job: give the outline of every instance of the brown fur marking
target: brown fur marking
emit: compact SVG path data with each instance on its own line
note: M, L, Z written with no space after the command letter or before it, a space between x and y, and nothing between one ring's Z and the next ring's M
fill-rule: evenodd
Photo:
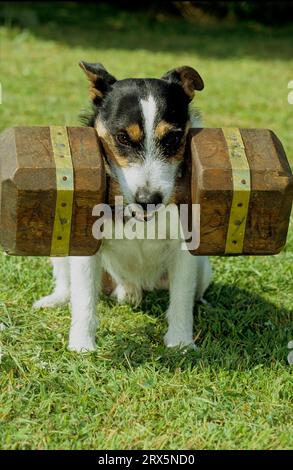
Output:
M195 94L195 90L201 90L204 88L204 84L202 79L198 72L190 67L186 66L185 66L175 69L179 73L181 84L186 94L189 96L190 100L192 100L193 99Z
M80 62L80 66L84 71L90 83L89 90L90 97L93 101L96 98L101 98L103 97L103 93L99 90L96 87L96 82L98 78L98 76L99 75L95 74L87 69L82 62Z
M185 147L183 143L179 148L176 154L172 155L169 157L168 158L168 162L172 164L174 164L178 163L178 162L183 160L184 156L184 153Z
M156 127L155 132L155 136L159 139L163 138L168 132L174 129L174 126L171 124L163 120L161 121L160 121Z
M135 142L139 142L142 138L142 130L137 123L134 123L125 128L131 140Z
M98 121L96 124L96 129L103 145L108 158L114 162L117 165L121 167L125 167L129 166L128 158L120 154L116 147L112 137L110 134L101 122L102 121Z
M103 96L102 92L94 87L91 83L89 89L90 98L93 100L98 97L98 98L102 98Z

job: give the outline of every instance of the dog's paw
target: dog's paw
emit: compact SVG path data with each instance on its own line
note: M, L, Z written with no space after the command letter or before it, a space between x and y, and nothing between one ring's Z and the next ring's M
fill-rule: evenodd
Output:
M69 299L70 298L66 295L53 294L43 297L37 301L33 303L33 308L37 309L44 308L51 308L64 305L68 303Z
M184 350L188 349L192 350L196 350L198 349L195 344L191 336L189 335L183 334L181 333L168 330L166 334L165 333L164 341L165 345L169 348L174 348L176 347Z
M68 348L71 352L72 351L80 353L91 352L95 351L96 348L95 339L89 336L85 336L83 337L70 337Z

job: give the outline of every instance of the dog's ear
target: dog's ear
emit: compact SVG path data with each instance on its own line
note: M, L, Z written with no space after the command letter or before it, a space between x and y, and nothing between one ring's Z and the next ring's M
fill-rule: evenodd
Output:
M187 66L181 66L183 67L176 68L169 71L163 75L162 79L167 81L171 83L176 83L180 85L183 89L190 102L193 98L196 90L201 90L204 88L204 84L203 80L197 71L191 67Z
M115 77L108 73L108 71L104 68L102 64L96 63L88 63L84 61L80 61L79 64L84 71L88 78L90 82L90 86L89 90L91 99L96 105L100 104L103 99L113 84L117 81Z

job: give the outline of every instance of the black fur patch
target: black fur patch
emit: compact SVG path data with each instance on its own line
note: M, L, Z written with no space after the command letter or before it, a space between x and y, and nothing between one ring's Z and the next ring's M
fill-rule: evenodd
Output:
M115 143L120 154L126 156L131 161L139 158L143 158L144 145L143 141L139 142L129 142L129 145L123 145L118 140L118 134L132 124L137 124L144 130L144 120L140 100L147 99L149 95L153 96L155 100L157 108L155 121L155 125L162 121L165 121L173 126L176 131L172 131L161 139L156 139L156 146L159 148L161 156L167 158L172 155L176 154L184 138L184 133L189 116L188 106L189 100L181 86L177 83L173 83L162 79L126 79L116 81L98 107L94 104L91 113L82 116L83 123L89 126L93 127L97 118L101 119L104 125L112 136L116 138Z

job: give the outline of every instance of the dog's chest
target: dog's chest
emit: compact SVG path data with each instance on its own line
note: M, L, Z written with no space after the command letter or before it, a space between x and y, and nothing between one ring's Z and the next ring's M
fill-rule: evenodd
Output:
M104 240L101 248L102 262L105 269L119 281L136 285L146 289L152 289L157 281L168 268L169 264L174 257L175 253L178 249L178 240L127 240Z

